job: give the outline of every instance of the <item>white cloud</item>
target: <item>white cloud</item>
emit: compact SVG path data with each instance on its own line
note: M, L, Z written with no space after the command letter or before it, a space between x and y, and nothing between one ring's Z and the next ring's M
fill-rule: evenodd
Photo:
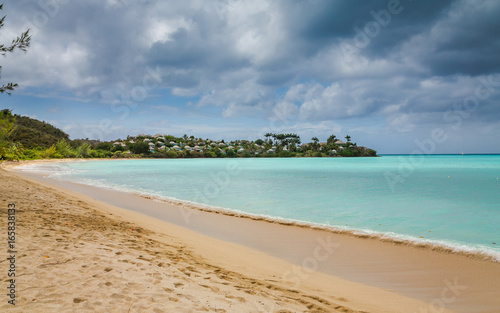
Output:
M339 84L334 83L329 86L325 87L320 84L313 84L304 94L304 99L302 104L300 107L300 115L301 119L312 119L316 120L320 119L337 119L355 115L360 113L360 109L359 105L353 97L347 92L341 88Z

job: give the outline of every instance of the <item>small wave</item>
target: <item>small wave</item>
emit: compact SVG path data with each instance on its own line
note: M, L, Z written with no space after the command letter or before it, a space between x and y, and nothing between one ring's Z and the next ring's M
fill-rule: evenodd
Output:
M462 243L449 240L422 239L413 236L388 232L383 233L365 229L355 229L344 226L329 225L266 215L258 214L254 214L238 210L219 207L182 200L170 197L162 196L148 192L136 192L130 190L129 191L147 199L168 204L177 205L187 208L196 210L261 221L283 225L322 230L337 234L353 236L359 238L376 240L391 243L397 245L403 245L436 251L461 255L466 257L500 263L500 252L491 249L485 246L479 245L475 247Z
M68 175L76 173L78 171L65 166L59 163L52 163L50 164L31 164L19 166L15 169L23 172L27 172L40 174L44 174L48 177L55 176Z
M500 252L482 245L473 246L462 243L449 240L442 240L418 238L410 235L399 234L391 232L378 232L366 229L357 229L344 226L330 225L267 215L250 213L239 210L208 205L161 195L147 190L110 183L102 179L79 178L70 176L81 171L56 164L32 164L17 168L22 171L46 174L51 178L70 181L84 184L104 189L120 191L138 195L146 199L178 206L190 209L267 222L282 225L322 230L337 234L352 236L359 238L376 240L391 243L397 245L403 245L445 253L458 254L466 257L500 263Z

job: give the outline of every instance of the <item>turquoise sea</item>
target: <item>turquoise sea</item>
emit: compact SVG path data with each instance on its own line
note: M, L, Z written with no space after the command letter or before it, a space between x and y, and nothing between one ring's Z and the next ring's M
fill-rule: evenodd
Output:
M297 221L319 226L326 226L428 244L444 246L461 251L486 254L500 263L500 155L442 155L424 156L392 155L375 158L313 158L267 159L261 158L239 159L160 159L104 161L63 163L28 166L23 170L43 172L54 178L79 182L101 187L129 191L163 198L187 201L217 209L227 209L270 218Z

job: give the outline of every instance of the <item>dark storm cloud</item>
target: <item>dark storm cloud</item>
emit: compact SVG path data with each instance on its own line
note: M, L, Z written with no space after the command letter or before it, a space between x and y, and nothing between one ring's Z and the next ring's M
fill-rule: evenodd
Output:
M151 48L148 55L151 63L167 67L181 69L187 69L204 67L216 70L226 71L232 69L244 67L249 65L249 61L238 55L233 49L229 42L223 40L219 41L214 39L206 31L202 31L204 25L197 22L194 30L180 29L173 34L171 40L166 42L156 42Z
M294 39L306 46L305 50L313 51L343 39L353 38L358 34L358 30L365 32L365 28L371 23L379 21L380 30L376 36L370 39L370 43L363 52L370 55L381 56L412 36L428 29L451 6L452 0L440 1L417 1L413 2L393 0L378 0L376 1L286 1L282 3L284 9L287 13L286 20L286 25ZM392 10L397 13L391 15ZM382 25L379 20L383 20Z
M475 76L494 73L500 71L500 64L498 57L500 53L500 37L498 31L500 27L500 2L471 2L456 4L444 18L437 23L433 31L428 37L430 41L425 52L416 57L419 61L431 68L435 74L445 76L458 74Z
M369 58L395 59L403 46L407 45L406 57L410 57L424 69L435 75L444 76L457 74L474 76L498 72L500 65L497 58L500 53L500 37L497 32L500 27L500 3L493 1L480 2L466 1L392 1L330 1L326 2L316 1L286 2L283 6L287 13L286 19L291 41L302 43L303 49L295 49L292 53L313 54L328 46L333 45L340 40L360 38L360 32L366 36L371 23L378 21L377 14L388 24L378 23L379 29L373 37L368 36L369 42L359 53ZM396 3L399 13L386 15L390 3ZM421 38L420 42L412 37Z
M262 118L268 118L271 107L281 108L298 120L324 121L357 117L386 116L390 123L398 114L402 115L394 125L403 125L405 121L412 121L412 114L419 115L419 122L429 113L442 112L468 94L455 92L461 89L473 94L479 76L500 73L500 34L500 1L410 1L406 0L348 1L309 0L299 1L236 0L232 1L130 1L114 0L72 1L42 0L38 2L22 0L6 4L7 14L22 17L11 24L19 29L26 21L36 22L44 13L48 18L33 40L33 46L25 57L11 59L17 70L14 74L4 71L24 86L39 87L48 85L58 90L70 91L82 97L98 96L103 90L128 90L142 83L150 68L158 68L163 77L159 86L181 96L199 96L198 106L221 106L226 118L250 113L254 115L262 109ZM352 45L361 38L360 31L369 40L347 59L343 48L346 43ZM492 95L474 114L490 114L495 108ZM366 27L375 24L380 28L369 36Z
M381 29L380 34L373 38L366 50L371 55L378 57L385 57L388 52L399 47L404 42L410 39L411 37L430 30L435 23L445 15L446 15L453 3L453 0L435 1L428 0L424 1L405 1L395 1L400 4L394 7L401 13L396 14L392 14L387 26L381 24ZM363 30L367 23L374 21L380 23L375 16L379 16L381 11L389 12L388 5L392 1L384 1L372 7L369 18L356 26ZM374 16L371 11L376 13Z

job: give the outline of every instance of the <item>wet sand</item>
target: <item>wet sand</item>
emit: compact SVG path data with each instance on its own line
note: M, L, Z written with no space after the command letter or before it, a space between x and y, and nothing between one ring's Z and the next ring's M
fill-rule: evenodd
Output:
M83 213L80 218L91 215L100 219L119 219L128 225L120 231L99 230L105 221L88 220L86 226L100 225L86 247L78 247L90 257L99 250L91 245L103 245L116 253L110 246L133 246L128 253L136 252L146 254L147 238L158 244L154 251L159 253L170 246L161 247L165 242L158 239L166 236L179 243L184 249L173 248L189 254L197 263L170 265L178 268L213 266L226 272L225 277L243 277L253 282L246 284L239 280L239 286L247 286L254 294L245 299L240 309L224 308L227 312L260 312L256 303L268 302L260 307L262 312L273 312L286 309L292 312L337 312L443 312L442 307L458 312L497 312L500 305L496 277L500 277L500 265L496 263L425 249L317 230L199 211L191 208L162 203L135 195L42 179L43 187L12 173L2 172L2 180L16 180L16 185L38 186L40 198L49 193L57 194L59 199L80 201L67 206L67 214ZM42 219L53 214L53 208L61 206L57 203L46 204L46 212L37 212L41 222L61 223L60 227L69 227L85 233L78 224L65 226L59 219ZM164 269L151 266L151 260L171 262L175 255L162 255L144 262L160 272ZM134 223L140 226L142 238L133 238L139 245L127 243L131 236L137 236L132 229ZM207 295L207 309L215 309L218 292L211 291L215 299ZM20 201L26 201L34 195L21 189L15 197ZM192 306L181 306L185 312L200 304L192 299L185 301ZM60 240L74 246L75 238L58 236ZM151 280L140 281L147 295ZM110 253L106 261L118 266L115 256ZM2 201L12 201L3 195L15 196L5 192L2 184ZM198 280L183 284L194 288L199 285ZM39 247L44 247L54 238L43 237L46 241ZM128 289L121 281L115 290ZM87 281L100 281L102 277L91 277ZM234 290L222 283L230 292L241 292L238 288ZM298 303L296 307L287 307L289 301ZM222 289L218 282L207 286ZM259 292L259 286L271 296ZM304 304L303 297L314 303ZM92 305L88 299L79 303ZM168 283L166 276L159 284ZM75 251L70 251L67 257L74 256ZM74 284L72 279L66 279L69 285ZM40 177L30 177L36 180L40 184ZM27 203L36 207L36 201ZM182 256L183 262L190 257ZM100 213L89 214L88 210ZM160 295L150 298L161 299Z

